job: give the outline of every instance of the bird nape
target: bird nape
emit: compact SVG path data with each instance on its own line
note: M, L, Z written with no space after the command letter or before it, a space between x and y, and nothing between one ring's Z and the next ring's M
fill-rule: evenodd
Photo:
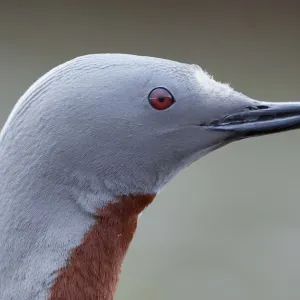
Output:
M181 170L208 153L231 142L254 136L300 128L300 103L270 103L252 99L236 91L228 85L216 81L198 66L158 58L121 54L94 54L76 58L51 70L34 83L17 102L0 134L0 299L22 300L74 300L113 299L117 284L122 262L134 234L139 213L151 203L157 193Z

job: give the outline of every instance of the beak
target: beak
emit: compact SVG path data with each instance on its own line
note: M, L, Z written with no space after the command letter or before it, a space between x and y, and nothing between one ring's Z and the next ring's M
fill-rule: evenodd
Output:
M251 106L242 111L225 116L218 120L215 120L206 124L201 124L201 126L209 130L217 131L221 131L234 134L236 139L269 134L291 130L300 128L300 102L286 102L278 103L260 102L256 101L256 105Z

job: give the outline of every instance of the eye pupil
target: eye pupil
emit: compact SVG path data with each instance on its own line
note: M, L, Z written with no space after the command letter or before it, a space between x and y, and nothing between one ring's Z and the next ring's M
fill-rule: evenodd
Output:
M167 89L160 87L153 89L149 94L148 99L150 104L154 109L159 110L164 110L168 108L173 105L175 101L173 96L172 95Z

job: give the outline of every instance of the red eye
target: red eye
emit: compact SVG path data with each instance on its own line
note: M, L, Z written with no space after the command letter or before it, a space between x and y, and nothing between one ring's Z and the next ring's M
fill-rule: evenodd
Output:
M169 108L175 101L172 95L167 89L163 88L155 88L155 89L151 91L148 97L149 101L152 107L158 110L163 110Z

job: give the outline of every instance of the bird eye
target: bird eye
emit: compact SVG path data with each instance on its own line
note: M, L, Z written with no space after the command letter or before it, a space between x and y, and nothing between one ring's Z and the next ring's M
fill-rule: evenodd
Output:
M172 95L167 89L159 87L160 88L156 88L151 91L148 97L149 102L152 107L158 110L164 110L172 106L175 101L173 96Z

